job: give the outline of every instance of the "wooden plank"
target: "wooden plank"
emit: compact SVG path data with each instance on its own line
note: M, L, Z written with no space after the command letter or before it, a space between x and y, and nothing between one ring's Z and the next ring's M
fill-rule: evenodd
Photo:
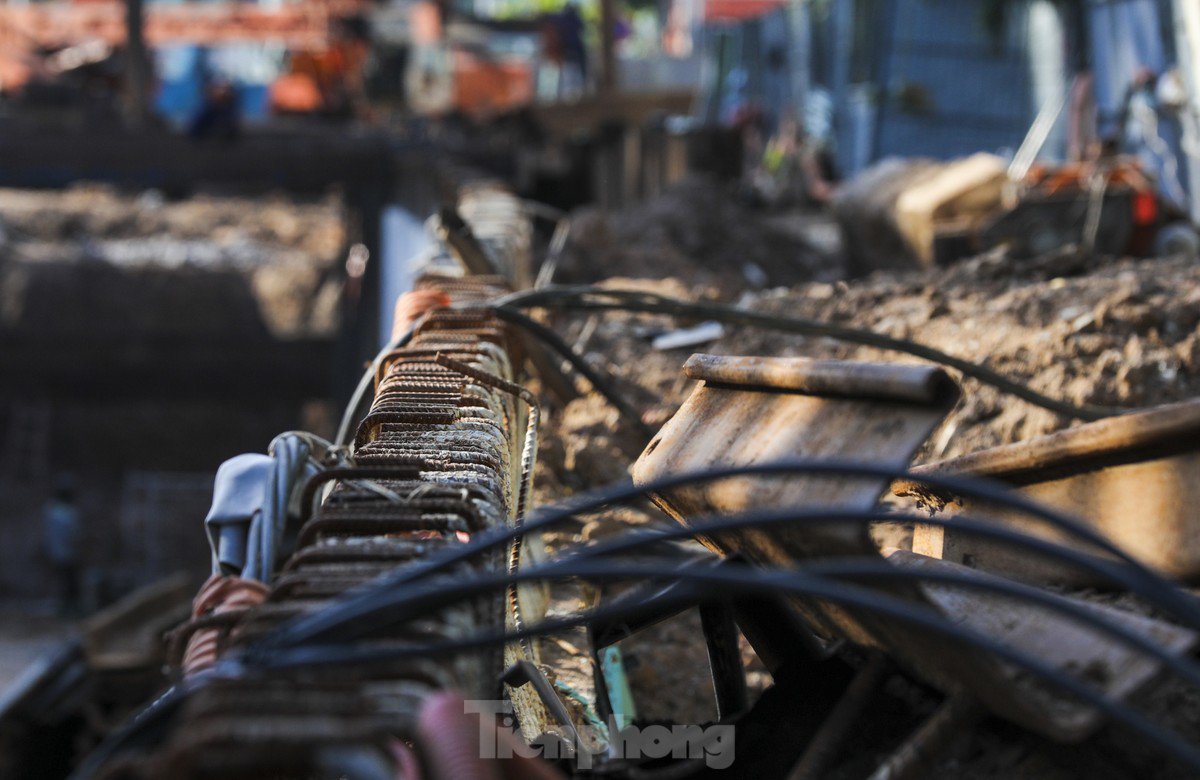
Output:
M671 474L715 467L761 463L796 457L878 463L902 469L955 402L956 392L949 393L934 407L903 402L823 397L796 391L775 392L756 389L755 382L743 388L729 382L719 385L702 383L647 447L631 471L636 483L643 484ZM692 518L714 513L737 513L753 509L832 507L871 510L890 481L877 478L848 478L797 474L784 477L744 477L688 486L652 495L653 501L684 525ZM796 560L819 555L877 554L866 526L824 525L730 532L704 542L712 549L762 565L788 565ZM876 643L869 630L846 612L826 605L816 609L804 602L795 605L826 638L843 635L863 644ZM744 358L739 364L756 376L796 373L797 362L780 358ZM832 371L848 376L872 370L886 376L890 368L893 386L908 376L906 367L844 362Z
M1161 671L1161 663L1127 646L1113 641L1110 636L1047 608L1020 603L1005 597L946 584L930 583L920 585L924 595L954 622L1001 641L1069 673L1083 674L1107 696L1118 699L1131 695L1155 678ZM1063 597L1063 601L1072 601L1095 614L1133 631L1180 656L1197 647L1197 635L1193 632L1165 622L1112 607ZM1090 728L1095 717L1087 710L1079 708L1060 708L1044 683L1016 674L1014 681L1022 696L1043 706L1059 708L1060 726L1064 731L1083 736ZM985 581L1002 579L970 568L901 550L887 552L889 562L909 570L951 571Z
M799 457L874 462L902 469L950 407L926 408L899 402L842 401L800 394L727 389L702 384L651 442L633 469L634 480L642 484L670 474L722 465L743 465ZM715 511L732 512L788 506L832 506L867 510L873 507L889 482L885 479L820 477L799 474L787 477L746 477L681 488L655 497L673 515L680 519ZM822 549L825 553L864 551L870 543L864 530L828 527L821 529L785 529L777 533L741 532L727 540L735 550L763 563L781 562Z
M797 458L880 463L903 468L955 402L956 392L935 395L932 404L912 402L913 375L908 367L830 365L824 375L792 360L746 357L738 360L698 361L692 367L723 380L720 384L704 381L649 445L632 471L639 484L684 471ZM1014 670L968 645L923 632L868 611L842 609L823 602L797 599L790 602L819 632L882 648L903 665L948 693L967 692L999 716L1056 740L1082 739L1102 722L1096 710L1062 699L1033 696L1016 684ZM888 479L821 478L799 474L785 477L748 477L671 490L653 496L662 508L685 525L699 516L772 508L873 509ZM809 558L831 556L878 556L864 526L797 525L726 533L705 542L715 550L765 566L786 567ZM1078 642L1096 658L1117 660L1111 691L1125 693L1139 686L1156 668L1135 665L1109 642L1089 636ZM888 583L887 594L931 606L953 620L965 620L972 605L958 596L911 585ZM1045 636L1035 636L1039 619L1010 604L1011 622L1022 629L1010 638L1029 641L1027 652L1042 653ZM838 377L837 395L829 396L804 392L834 385L796 381L809 376ZM1002 613L993 610L991 623L979 616L981 630L999 637L1007 636ZM906 388L881 400L880 388ZM770 383L798 389L764 389ZM867 377L862 386L855 386L853 377ZM1088 642L1104 645L1088 650Z
M1036 438L918 467L914 471L921 473L958 473L1000 479L1013 484L1045 480L1046 472L1074 474L1091 470L1100 465L1141 460L1150 455L1159 455L1194 448L1200 431L1200 400L1191 400L1146 411L1113 417Z
M1200 516L1193 509L1200 504L1200 449L1196 444L1200 426L1200 402L1188 402L1101 421L1031 440L914 469L925 474L948 473L992 478L1011 484L1023 496L1079 518L1142 562L1171 577L1193 580L1200 578ZM1073 586L1103 584L1083 570L1048 562L990 540L969 536L941 526L918 525L914 531L913 552L992 571L1027 582ZM952 517L962 514L992 518L1010 527L1054 541L1076 543L1022 514L923 488L910 482L893 485L895 494L909 497L929 511Z

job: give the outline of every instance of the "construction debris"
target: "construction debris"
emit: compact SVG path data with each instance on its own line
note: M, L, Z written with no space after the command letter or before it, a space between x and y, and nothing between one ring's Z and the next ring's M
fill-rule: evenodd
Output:
M1014 258L1026 258L1074 246L1087 253L1146 256L1169 243L1187 251L1195 245L1196 230L1158 190L1137 159L1122 157L1056 166L1009 164L996 155L980 153L962 160L948 161L887 159L865 172L840 191L833 205L845 240L848 273L857 277L873 270L938 267L1001 246Z
M478 185L442 219L444 245L396 313L396 344L381 354L361 388L376 387L372 404L352 405L334 447L306 434L283 434L267 454L233 462L211 515L215 570L169 647L176 674L199 685L172 703L166 734L151 747L103 745L84 767L115 777L301 770L352 756L436 756L446 746L422 730L422 702L449 688L483 701L503 686L527 742L553 732L592 757L558 761L569 772L602 760L614 774L647 766L640 755L611 754L627 729L654 723L731 725L749 771L766 776L978 777L985 770L1050 778L1063 753L1130 742L1127 766L1168 776L1191 759L1159 726L1187 735L1200 711L1185 707L1147 727L1128 707L1160 713L1188 689L1200 623L1192 596L1110 551L1086 555L1054 509L1072 511L1160 571L1190 577L1186 501L1168 482L1187 479L1194 402L1082 425L915 359L822 337L765 332L724 321L562 307L538 314L560 340L532 341L544 325L519 318L517 304L491 308L515 276L533 277L515 198ZM1200 282L1184 259L1097 260L1063 252L1020 264L993 253L938 272L886 272L853 283L812 281L758 292L665 279L608 280L600 287L735 303L747 310L861 328L967 355L990 350L989 365L1073 404L1149 406L1187 396L1198 372L1189 352L1200 304L1172 290ZM440 561L500 530L546 518L530 507L622 479L632 473L667 517L642 505L606 510L603 498L557 518L566 521L436 575ZM1134 511L1104 491L1116 491L1180 536L1158 533L1150 545L1126 524ZM491 578L504 598L473 595L423 614L441 592ZM1019 545L1042 544L1040 568L970 525L981 516ZM1010 504L1032 496L1057 531L1038 530ZM743 469L738 477L700 484L672 483L682 475L716 468ZM527 356L542 371L541 396L515 382ZM568 618L552 641L510 633ZM999 477L1013 489L968 482L942 486L947 474ZM798 736L786 745L754 747L773 727ZM588 391L571 347L596 383L614 378L603 394ZM562 566L549 586L513 580ZM422 647L458 647L464 651L426 659ZM1160 476L1167 480L1152 501L1139 501ZM893 485L922 504L884 497ZM702 342L710 352L685 359L683 349ZM610 581L609 567L633 573Z
M739 303L752 309L876 329L960 354L985 354L992 365L1047 392L1055 392L1076 402L1110 403L1138 409L1179 401L1200 393L1200 369L1190 352L1200 311L1189 291L1198 286L1195 267L1187 258L1109 259L1057 253L1015 265L1000 254L990 254L935 273L905 272L878 273L856 283L813 283L743 295ZM587 332L578 346L616 375L630 397L638 399L648 419L663 420L678 408L701 374L682 370L677 358L645 351L636 334L662 328L671 321L655 314L567 315L562 322L568 334ZM1092 442L1088 429L968 380L963 397L916 455L916 462L944 459L1002 445L1046 449L1037 443L1015 444L1058 431ZM606 405L581 399L558 412L548 410L548 436L572 455L570 471L553 472L547 464L540 482L544 494L610 481L617 475L612 464L637 446L635 433L624 428ZM1071 770L1059 768L1063 757L986 720L955 738L935 768L939 777L1071 777ZM706 349L720 354L803 355L807 357L893 360L894 356L877 350L734 327ZM612 279L605 286L697 299L714 296L716 291L670 279L660 281ZM1139 692L1135 684L1124 688L1132 703L1163 713L1166 703L1191 697L1186 684L1166 681ZM912 549L913 526L878 523L871 531L877 547ZM999 601L989 606L957 604L963 615L996 615L997 625L1015 626L1008 601ZM1183 733L1196 727L1198 709L1183 704L1166 722ZM1072 595L1090 604L1112 604L1113 596L1078 586L1095 582L1075 580ZM1131 445L1130 455L1134 468L1152 468L1153 454ZM713 358L716 382L729 382L736 364ZM743 381L760 386L780 381L782 374L752 375L738 369ZM1034 621L1027 637L1062 636L1063 627L1050 630ZM920 552L932 552L925 536L943 528L919 525ZM972 560L968 553L951 559L991 570L987 555ZM1113 647L1085 633L1074 648ZM624 522L639 525L660 522L637 513L624 515ZM1059 566L1050 580L1067 584L1071 567ZM1144 516L1145 503L1121 515L1124 522ZM1187 410L1152 412L1150 419L1173 419ZM1100 427L1136 425L1137 417L1096 424ZM1187 459L1186 453L1172 446L1162 457ZM1170 486L1164 484L1165 510L1174 505ZM1124 598L1116 600L1123 609L1143 610ZM1077 501L1059 506L1077 511L1087 507ZM996 564L994 570L1012 575L1015 569ZM1150 536L1134 530L1130 530L1145 545ZM888 561L909 561L894 551ZM861 776L838 770L828 776ZM1152 764L1172 777L1164 764ZM1139 491L1125 491L1136 502ZM1143 750L1140 761L1154 761ZM698 430L681 439L691 442Z
M672 1L549 9L545 3L373 3L345 0L211 4L55 0L0 8L0 475L0 589L32 616L0 626L0 682L32 655L42 657L0 696L0 776L88 779L623 780L729 777L805 780L1188 778L1200 776L1200 321L1199 15L1195 0L1125 3Z
M1200 270L1187 258L1124 259L1084 258L1074 254L1055 254L1015 266L999 255L988 255L939 271L878 274L853 283L812 283L745 294L738 303L756 310L867 328L898 337L909 337L954 354L985 355L991 366L1038 389L1081 403L1112 404L1134 409L1186 400L1200 392L1200 291ZM587 330L591 335L578 345L591 359L608 367L629 394L648 410L677 408L690 388L677 355L647 353L636 336L640 329L663 330L671 321L659 316L612 313L588 327L589 317L573 314L561 326L571 339ZM1068 427L1073 422L1005 396L988 387L967 382L968 391L918 458L933 461L1034 438ZM730 327L727 336L704 349L717 354L769 355L868 360L896 359L894 355L866 347ZM550 422L564 442L573 442L577 430L586 440L568 445L577 452L607 445L586 441L588 429L600 432L599 421L611 413L600 403L578 402ZM717 292L706 286L690 286L677 279L654 281L614 278L603 285L693 299L715 298ZM624 434L603 425L605 440Z
M722 338L725 334L724 327L718 322L711 321L701 323L691 328L672 331L655 336L650 345L657 350L666 351L702 345Z

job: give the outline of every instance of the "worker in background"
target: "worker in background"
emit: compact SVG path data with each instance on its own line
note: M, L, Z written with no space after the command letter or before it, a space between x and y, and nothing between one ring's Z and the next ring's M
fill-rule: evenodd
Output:
M434 116L445 114L453 108L455 99L455 85L453 55L445 38L443 20L444 10L440 4L431 0L420 0L408 6L411 47L405 77L405 92L407 104L419 115Z
M324 113L345 118L368 118L371 112L365 89L365 67L370 56L370 35L367 20L360 16L353 15L335 19L331 26L331 40L328 48L317 56L317 78L324 100Z
M561 48L562 68L559 85L560 95L567 97L573 97L585 91L588 81L587 48L584 39L585 32L584 23L574 2L568 2L562 10L553 15L555 25L558 29L558 37Z
M82 557L82 524L79 510L77 506L74 486L69 478L63 477L58 482L53 496L43 507L43 552L54 572L58 588L59 614L65 617L80 614L80 581Z
M1118 121L1118 151L1134 154L1147 171L1155 177L1162 195L1181 208L1188 201L1180 177L1180 167L1176 150L1179 146L1181 133L1176 114L1180 106L1186 104L1186 92L1172 71L1160 74L1145 66L1137 70L1124 96Z
M554 84L554 93L557 98L563 98L565 69L565 49L562 39L562 27L557 23L556 14L546 14L538 20L540 51L541 59L553 68Z
M1089 69L1079 73L1073 80L1070 92L1068 119L1068 161L1077 162L1094 160L1099 155L1099 138L1094 76Z
M587 91L588 67L584 22L575 4L569 1L561 10L544 14L537 18L536 23L539 34L541 60L552 69L546 75L554 79L550 89L540 90L553 95L556 99L575 98Z
M236 140L240 133L241 125L240 108L236 89L229 81L217 79L205 85L203 102L201 109L192 122L189 131L189 136L197 141L214 139L227 142Z

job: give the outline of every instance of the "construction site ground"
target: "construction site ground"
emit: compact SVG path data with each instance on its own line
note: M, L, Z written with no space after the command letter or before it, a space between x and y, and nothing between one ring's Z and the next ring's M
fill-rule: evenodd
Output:
M1137 409L1200 394L1200 268L1185 258L1130 259L1082 256L1069 250L1018 263L998 253L929 271L894 271L848 280L834 221L822 212L798 209L766 212L745 206L731 188L695 178L646 203L613 213L588 208L573 215L572 236L554 281L644 290L689 299L735 303L762 311L868 328L983 362L1052 396ZM14 333L106 327L95 307L46 309L29 296L39 291L22 280L40 279L48 292L64 289L80 266L101 267L113 286L109 298L146 291L123 307L143 313L136 325L148 335L169 331L183 315L219 336L261 331L266 351L290 337L330 337L336 328L340 291L329 270L345 246L340 203L206 197L171 202L155 192L132 196L93 186L58 192L0 191L0 321ZM693 388L680 369L692 352L906 361L912 358L836 342L732 327L711 342L665 351L652 347L653 337L691 324L660 316L586 313L540 314L595 366L609 372L652 429L664 423ZM985 719L940 760L935 776L980 778L1171 777L1165 763L1122 732L1104 731L1081 748L1055 746L996 720ZM585 394L564 407L542 392L544 415L536 482L537 504L560 500L578 491L622 480L646 443L597 393ZM685 614L621 644L634 691L672 690L672 698L639 698L640 717L700 724L714 716L705 652L696 614ZM1026 439L1066 427L1073 422L965 379L963 398L917 460L925 462ZM203 409L187 407L196 428L158 436L152 460L180 471L210 471L235 451L261 450L290 414L232 400L216 411L226 424L210 425ZM854 744L846 746L834 778L861 777L935 709L938 695L898 673L880 689ZM0 691L70 629L68 622L0 613ZM592 517L546 539L551 548L617 533L628 526L668 522L646 504ZM1158 686L1142 694L1148 712L1185 734L1200 731L1200 696L1182 686ZM543 658L558 679L586 695L591 685L583 634L557 638ZM149 431L164 431L145 410L118 420L106 405L100 411L121 432L114 467L144 468L136 453ZM175 518L187 532L171 549L202 565L199 497ZM191 279L188 299L201 308L180 316L178 299L151 296L148 280ZM591 603L595 594L574 584L554 589L552 611L567 612ZM113 495L87 509L97 538L121 499ZM34 523L49 482L28 489L21 524ZM904 547L912 531L899 526L876 529L879 543ZM750 687L760 691L770 679L746 648ZM1131 599L1092 592L1088 597L1137 609ZM206 293L195 285L207 274L224 281ZM122 553L101 546L96 553L115 561ZM307 426L330 424L328 411ZM98 306L101 294L79 297ZM79 464L95 458L81 449Z
M857 326L916 341L988 365L1043 392L1075 402L1139 408L1195 397L1200 389L1200 269L1187 258L1132 259L1083 256L1071 249L1019 263L997 252L931 271L878 272L865 278L845 279L832 222L822 214L803 212L763 214L741 206L733 194L707 181L691 181L651 202L621 212L581 212L556 281L643 290L681 298L736 303L758 311ZM723 336L705 344L663 351L651 347L653 336L693 324L655 315L580 312L547 314L548 321L594 365L608 371L654 429L675 411L695 385L680 370L691 353L910 361L909 357L832 341L728 326ZM934 777L1039 778L1171 776L1165 764L1122 734L1104 732L1081 749L1051 745L996 720L985 720L942 759ZM623 478L646 442L601 397L592 393L547 413L538 477L539 499L549 501ZM927 462L1034 437L1070 426L1074 422L965 379L963 397L916 460ZM640 677L680 693L670 708L676 716L689 706L701 718L712 709L703 646L697 644L697 625L683 617L628 641L635 697ZM934 709L935 695L898 675L880 691L860 732L862 746L896 745ZM1185 735L1200 730L1200 697L1184 686L1164 685L1144 692L1140 703ZM585 539L618 532L623 524L670 522L649 506L622 511L581 526ZM859 753L848 745L835 777L861 777L885 755ZM876 528L880 546L909 546L911 527ZM1086 592L1085 597L1139 609L1133 600ZM664 717L651 699L643 717ZM767 679L751 665L751 686Z
M843 278L841 258L828 252L828 223L810 215L761 217L728 201L715 209L697 208L693 187L661 198L684 203L674 209L653 205L606 216L588 213L563 264L559 281L595 283L612 288L645 290L681 298L735 303L759 311L862 327L893 336L912 339L955 355L981 361L1048 394L1075 402L1139 408L1195 397L1200 386L1200 267L1187 258L1128 259L1082 256L1071 250L1021 262L998 253L927 271L879 272L859 280ZM668 417L693 387L679 369L692 352L912 362L915 358L828 340L726 326L724 336L705 344L666 351L651 348L653 336L695 323L674 321L661 315L586 314L558 316L555 327L593 362L606 368L654 423ZM967 379L962 400L918 460L930 461L1034 437L1067 427L1073 422ZM595 396L586 396L552 417L555 428L548 441L562 443L567 471L592 473L603 481L620 475L619 459L598 454L624 443L616 413ZM739 273L740 264L753 257L775 258L775 283L756 286ZM694 231L700 226L722 240L707 244L690 274L686 266ZM643 226L647 213L677 215L677 224L662 216L648 234ZM779 231L778 225L790 221L803 227L793 232ZM641 236L636 248L628 238L635 232ZM805 229L814 230L821 238L806 238Z
M0 605L0 697L3 697L9 687L20 680L23 674L70 636L74 630L74 622L68 619L55 617L53 605L48 604L36 614L31 614L30 605L26 603L20 605L6 604Z

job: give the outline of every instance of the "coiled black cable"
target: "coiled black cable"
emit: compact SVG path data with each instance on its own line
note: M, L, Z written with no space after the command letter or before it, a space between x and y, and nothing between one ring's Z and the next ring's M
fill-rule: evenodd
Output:
M1111 564L1053 542L969 518L930 518L856 510L820 510L804 512L777 510L753 512L695 522L689 526L638 532L590 545L569 548L545 564L527 571L570 575L576 562L606 558L667 540L689 538L749 528L757 529L792 523L865 525L878 520L924 522L953 528L973 535L984 536L1049 557L1062 560L1103 576L1112 576ZM1165 663L1200 689L1200 668L1179 659L1159 645L1063 597L1008 579L952 570L914 571L900 569L882 560L860 557L802 562L796 569L823 576L885 578L945 582L1034 602L1104 631ZM436 581L393 591L386 616L376 613L337 638L340 643L370 637L382 627L412 620L447 607L465 595L476 595L470 580Z
M673 475L640 486L626 483L589 492L558 506L534 510L519 529L501 528L478 535L466 544L452 548L378 579L376 584L340 601L336 608L301 617L282 626L257 644L254 654L271 652L272 648L291 646L333 635L369 615L375 609L375 599L389 590L472 559L476 555L508 544L516 536L539 531L604 506L642 497L646 494L728 477L807 474L884 479L904 479L980 500L1007 506L1027 514L1116 558L1122 565L1113 572L1123 585L1163 610L1175 615L1187 626L1200 629L1200 604L1101 535L1076 520L1016 494L995 483L958 476L918 474L888 465L800 460L783 460L774 462L712 469Z
M643 421L637 409L622 396L612 379L593 367L554 331L519 311L507 308L494 309L497 318L519 326L544 343L563 358L580 374L648 441L655 433Z
M1098 692L1085 683L1044 662L963 626L949 621L932 610L877 591L799 570L773 571L743 567L702 568L696 567L664 571L661 564L618 565L602 561L575 561L568 571L531 570L512 574L484 574L468 582L439 582L443 595L454 591L460 599L517 584L575 577L599 581L687 581L708 584L717 598L727 599L735 595L768 592L810 597L884 616L976 648L1048 682L1144 736L1194 770L1200 771L1200 750L1129 707ZM595 610L588 616L548 621L514 632L496 632L422 646L391 648L320 645L279 650L270 662L274 668L335 664L368 664L465 651L564 630L598 619L602 615ZM629 611L627 607L602 616L606 619L618 619ZM851 575L860 579L870 576L864 569L855 569Z

